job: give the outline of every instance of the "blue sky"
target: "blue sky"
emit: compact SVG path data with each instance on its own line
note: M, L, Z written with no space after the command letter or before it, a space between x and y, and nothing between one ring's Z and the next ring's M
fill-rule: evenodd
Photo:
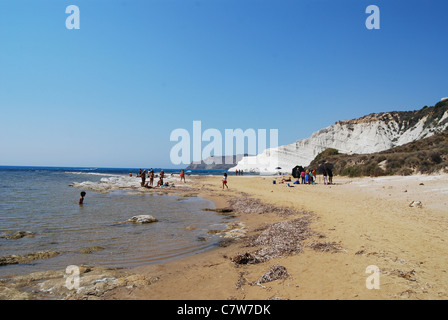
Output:
M312 0L136 0L129 1L102 0L1 0L0 8L0 165L86 166L91 167L173 167L168 154L175 143L170 141L170 133L179 127L192 131L193 120L201 120L203 129L216 128L224 133L224 129L279 129L279 145L289 144L337 121L356 118L374 112L417 109L434 104L448 95L448 27L446 23L447 1L355 0L326 1ZM380 30L368 30L365 26L367 5L378 5L380 12ZM67 30L65 8L76 4L80 10L80 30Z

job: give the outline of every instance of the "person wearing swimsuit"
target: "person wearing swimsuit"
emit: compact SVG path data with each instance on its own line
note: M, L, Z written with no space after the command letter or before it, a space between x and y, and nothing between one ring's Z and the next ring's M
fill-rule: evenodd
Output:
M227 183L227 173L224 173L222 182L223 184L222 188L224 189L224 186L228 188Z

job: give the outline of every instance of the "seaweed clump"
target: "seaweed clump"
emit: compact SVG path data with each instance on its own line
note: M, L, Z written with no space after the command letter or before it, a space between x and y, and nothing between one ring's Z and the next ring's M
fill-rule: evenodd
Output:
M230 260L237 264L254 264L267 261L271 259L287 255L298 254L302 252L303 247L302 242L312 235L311 231L309 226L310 222L308 217L303 217L292 220L280 222L270 225L267 229L257 236L249 239L248 247L261 247L261 248L252 253L239 253Z
M294 215L306 213L305 214L309 212L300 212L292 208L286 207L280 207L270 204L263 203L261 200L250 198L247 194L243 193L241 197L235 197L228 200L229 205L233 211L245 214L265 214L272 213L282 217L288 217Z

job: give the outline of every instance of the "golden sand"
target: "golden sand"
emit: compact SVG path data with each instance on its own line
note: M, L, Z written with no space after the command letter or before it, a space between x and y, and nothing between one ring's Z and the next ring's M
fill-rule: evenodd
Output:
M265 203L313 213L310 227L315 235L305 240L301 253L281 257L257 264L237 265L230 259L240 253L253 252L255 248L247 247L245 239L241 239L226 247L222 247L167 263L138 267L131 271L158 279L150 285L129 290L124 288L111 292L107 299L178 299L182 300L239 299L448 299L448 293L448 179L447 175L427 176L359 178L354 179L334 177L335 185L296 185L289 187L282 183L273 184L272 179L280 181L280 177L258 176L228 176L229 189L222 190L220 176L188 177L187 182L200 191L198 195L213 200L218 208L226 207L229 199L242 196L261 200ZM260 233L259 228L297 217L291 216L280 216L272 213L256 214L237 214L237 221L244 223L249 237ZM285 267L290 277L257 285L256 281L274 265ZM325 243L340 249L336 251L320 250ZM369 265L379 268L379 274L370 273ZM409 206L412 201L421 201L421 207ZM370 288L368 284L378 285L378 289Z

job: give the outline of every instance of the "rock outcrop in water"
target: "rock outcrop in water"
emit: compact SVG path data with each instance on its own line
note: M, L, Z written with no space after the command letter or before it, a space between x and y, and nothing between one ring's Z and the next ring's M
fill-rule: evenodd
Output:
M36 260L42 259L46 259L54 257L60 254L59 252L53 251L38 251L40 252L35 252L24 255L15 255L1 256L0 259L0 266L13 264L17 264L30 263Z
M35 235L35 233L28 231L17 231L15 232L8 232L6 233L1 235L0 238L4 238L9 240L13 239L14 240L20 239L26 237L34 237Z
M134 216L126 221L128 222L140 224L143 224L157 222L158 220L152 216L150 215L137 215L139 216Z
M308 138L296 141L295 143L266 150L257 156L244 157L236 166L229 169L229 171L242 170L246 172L273 173L280 171L290 173L293 168L298 165L307 166L320 153L329 148L337 149L340 153L353 154L364 154L382 151L430 136L443 131L448 127L448 101L441 101L434 106L415 111L399 112L374 113L357 119L345 121L337 121L335 124L315 132Z

